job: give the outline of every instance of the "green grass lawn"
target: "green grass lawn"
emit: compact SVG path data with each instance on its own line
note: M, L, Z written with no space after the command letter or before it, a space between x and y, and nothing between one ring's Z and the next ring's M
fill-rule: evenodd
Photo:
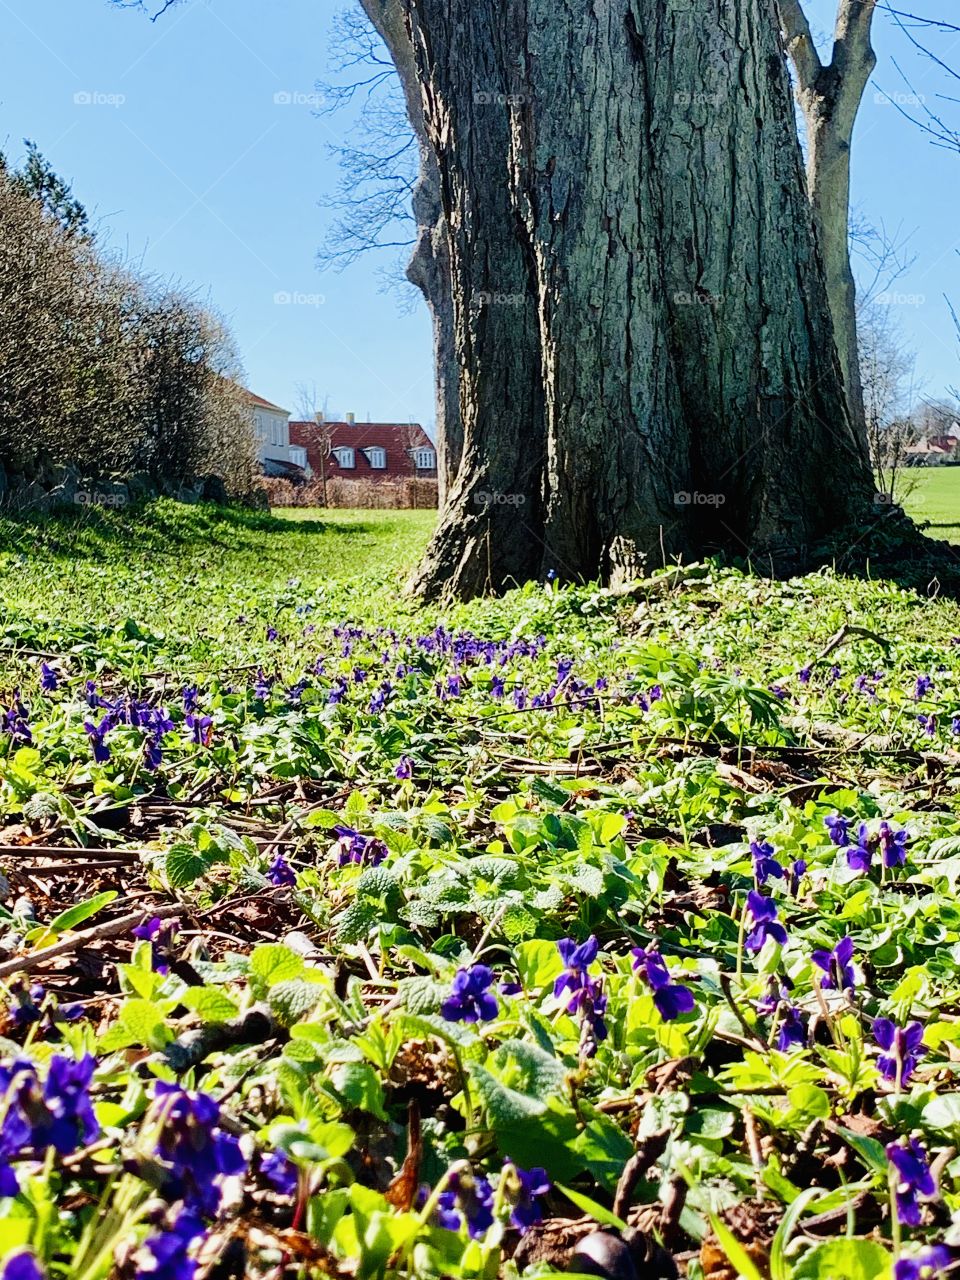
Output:
M61 623L110 631L130 622L168 641L167 651L215 655L219 661L239 661L243 646L237 618L270 620L292 595L316 597L328 610L324 621L397 612L404 579L423 551L436 518L434 511L301 510L274 514L158 500L143 510L82 509L38 517L0 518L0 612L0 624L16 599L17 622L8 619L8 632L27 617L36 636Z
M907 513L921 524L948 526L940 529L930 528L930 535L960 543L960 466L919 468L906 471L901 480L901 492L905 495L903 501Z

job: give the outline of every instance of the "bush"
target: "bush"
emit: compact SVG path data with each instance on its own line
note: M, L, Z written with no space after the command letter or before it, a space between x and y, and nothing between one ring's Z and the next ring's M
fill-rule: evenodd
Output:
M265 477L260 479L259 485L266 494L271 507L319 507L369 509L435 509L438 504L437 480L412 478L373 482L360 480L338 478L327 481L326 490L319 479L314 479L305 484L296 484L284 478Z
M105 257L88 231L84 214L33 149L23 174L11 173L0 156L0 468L30 480L58 466L70 466L89 478L145 470L160 486L176 486L197 475L218 475L234 497L251 493L257 464L252 418L241 397L239 359L223 322L191 297L142 278Z

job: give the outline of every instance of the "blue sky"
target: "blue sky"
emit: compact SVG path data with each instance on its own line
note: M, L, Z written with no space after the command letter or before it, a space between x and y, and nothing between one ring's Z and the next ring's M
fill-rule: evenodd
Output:
M0 0L0 45L5 52L0 101L0 145L16 157L26 136L36 141L101 221L111 245L153 273L192 284L226 315L236 333L252 389L288 408L297 409L297 383L313 384L331 411L381 419L433 421L430 324L423 306L402 315L394 298L381 292L381 269L394 258L391 251L337 273L317 271L315 253L334 214L317 203L337 182L337 165L326 146L343 140L350 116L317 117L312 102L316 80L326 72L334 0L190 0L153 25L137 12L119 12L103 0ZM882 58L857 129L853 199L866 218L908 238L916 263L894 284L892 307L910 345L917 350L920 376L931 396L960 381L960 359L943 293L960 303L960 218L956 213L960 156L932 147L877 91L907 92L889 60L896 56L922 93L956 93L960 86L924 63L881 13L876 43ZM824 33L832 28L833 0L809 0L815 27ZM938 53L960 65L960 35L930 36ZM912 0L914 12L950 15L945 0ZM960 127L960 104L942 103L943 113Z

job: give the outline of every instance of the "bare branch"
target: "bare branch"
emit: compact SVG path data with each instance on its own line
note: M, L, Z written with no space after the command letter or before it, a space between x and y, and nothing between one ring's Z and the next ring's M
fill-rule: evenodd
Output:
M799 0L778 0L779 16L787 52L794 67L798 83L802 91L807 92L813 88L822 70L822 65L812 35L810 25Z

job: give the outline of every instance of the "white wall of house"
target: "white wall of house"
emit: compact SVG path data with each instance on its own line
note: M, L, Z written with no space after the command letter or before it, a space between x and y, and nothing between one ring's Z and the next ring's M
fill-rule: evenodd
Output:
M286 462L291 461L291 454L289 434L289 414L279 410L272 410L256 405L253 410L259 457L261 462L267 459Z

